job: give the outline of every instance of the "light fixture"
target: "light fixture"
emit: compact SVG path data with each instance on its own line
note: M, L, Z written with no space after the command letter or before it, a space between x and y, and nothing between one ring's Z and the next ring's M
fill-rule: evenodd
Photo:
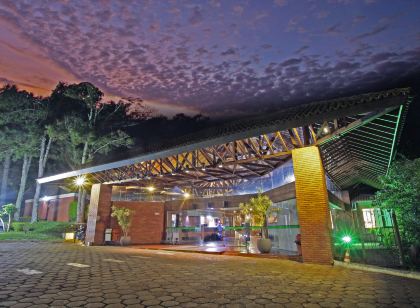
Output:
M185 173L189 173L189 170L185 170Z
M218 167L221 168L223 168L223 164L221 163L219 163Z
M323 131L323 133L328 134L330 131L329 126L324 126Z
M151 186L148 186L147 189L150 193L151 192L155 191L155 187Z
M206 168L204 167L201 168L202 171L206 171Z
M74 179L74 183L75 185L80 187L84 185L86 180L84 176L79 176Z
M184 195L183 193L184 198L189 198L191 196L188 192L184 192Z

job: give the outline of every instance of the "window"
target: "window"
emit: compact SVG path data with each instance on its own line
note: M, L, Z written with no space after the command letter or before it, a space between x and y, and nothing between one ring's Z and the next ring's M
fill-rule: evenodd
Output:
M372 208L368 208L366 209L362 209L365 228L376 228L375 217L374 209Z
M213 209L214 208L214 204L212 202L208 202L208 207L209 209Z
M224 201L223 203L223 207L226 208L230 207L229 206L229 201Z
M383 214L385 222L385 227L392 227L393 225L392 219L392 215L391 210L383 209Z

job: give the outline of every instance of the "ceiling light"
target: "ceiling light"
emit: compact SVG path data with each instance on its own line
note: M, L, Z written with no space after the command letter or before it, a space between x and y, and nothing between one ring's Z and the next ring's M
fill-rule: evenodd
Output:
M79 176L75 178L74 181L75 185L78 186L79 186L79 187L84 185L86 180L84 176Z

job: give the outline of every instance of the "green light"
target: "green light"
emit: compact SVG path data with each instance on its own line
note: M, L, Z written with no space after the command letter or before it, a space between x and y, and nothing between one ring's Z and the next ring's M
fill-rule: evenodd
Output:
M350 243L352 239L351 238L351 237L347 235L348 236L345 236L342 238L343 242L348 243Z

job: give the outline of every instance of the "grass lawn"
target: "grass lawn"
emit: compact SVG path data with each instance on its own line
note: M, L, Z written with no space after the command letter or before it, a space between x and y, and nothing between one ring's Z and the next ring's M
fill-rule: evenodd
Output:
M60 222L40 221L35 223L21 222L13 222L11 228L11 232L0 232L0 241L10 240L14 241L25 240L33 240L56 241L63 241L62 234L70 230L74 230L74 226L72 223ZM25 228L30 231L25 233Z
M63 241L63 239L59 236L51 234L46 234L31 232L26 232L28 233L12 231L10 232L0 232L0 241L13 240L35 240L56 241Z

